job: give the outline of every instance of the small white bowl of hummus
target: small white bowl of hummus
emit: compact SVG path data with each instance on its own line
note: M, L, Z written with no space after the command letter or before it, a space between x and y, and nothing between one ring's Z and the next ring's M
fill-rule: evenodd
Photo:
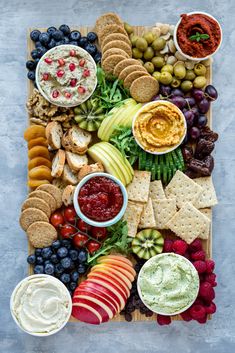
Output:
M45 274L38 274L27 277L20 282L18 284L13 291L10 300L10 308L13 319L19 328L30 335L43 337L45 336L49 336L58 332L65 326L71 316L72 306L72 300L69 292L63 283L56 278Z
M199 291L199 279L198 272L190 261L183 256L173 253L163 253L150 258L143 266L140 271L137 282L137 288L140 297L145 306L155 313L163 315L176 315L182 313L190 307L196 299Z
M97 84L97 78L96 73L97 69L95 61L89 53L80 47L72 45L61 45L48 50L41 58L36 69L36 83L39 91L43 96L46 99L51 103L55 105L67 108L77 106L84 102L91 96L95 89Z

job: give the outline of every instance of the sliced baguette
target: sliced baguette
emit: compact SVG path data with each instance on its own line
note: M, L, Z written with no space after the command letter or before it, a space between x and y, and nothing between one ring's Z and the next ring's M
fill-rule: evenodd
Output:
M74 153L81 154L85 154L87 150L88 146L91 141L91 134L88 132L79 128L80 127L73 126L71 129L67 130L62 139L62 144L65 149L66 150Z
M56 150L61 148L61 142L63 134L63 131L60 123L56 121L53 121L49 123L46 128L46 137L51 148Z
M63 192L62 197L62 201L65 206L72 205L73 203L73 197L75 189L75 186L71 185L67 185Z
M65 151L60 149L59 149L56 154L54 158L53 157L52 165L52 169L51 174L52 176L57 178L61 176L63 172L63 170L65 163Z
M81 168L78 174L78 179L79 181L83 179L86 175L93 173L100 172L104 172L104 168L102 164L99 162L98 162L94 164L87 165Z
M78 182L77 174L76 176L70 168L68 164L65 164L63 170L62 179L67 183L72 185L76 185Z
M69 166L73 171L77 171L81 169L84 166L88 164L88 159L86 155L80 155L67 151L66 152L66 159Z

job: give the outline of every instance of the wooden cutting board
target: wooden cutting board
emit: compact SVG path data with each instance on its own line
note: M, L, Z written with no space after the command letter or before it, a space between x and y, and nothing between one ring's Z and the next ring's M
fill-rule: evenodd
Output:
M211 225L210 234L208 240L203 240L203 247L206 252L208 258L212 258L212 222ZM145 315L140 314L139 310L136 310L133 314L132 312L133 321L152 321L156 320L156 314L149 318L145 317ZM29 28L27 35L27 55L28 59L31 59L30 52L35 48L34 43L30 38L30 32L35 28ZM149 27L139 26L134 26L134 31L136 35L141 35L145 32L149 31L153 27L147 26ZM73 26L75 27L71 27L80 31L84 37L90 31L94 30L94 28L85 26L79 27ZM212 62L207 69L207 84L212 84ZM207 115L208 119L208 124L212 130L212 111L211 106ZM32 94L34 87L32 82L28 79L28 98ZM112 321L120 322L125 321L124 316L118 314ZM33 253L34 249L30 243L28 243L28 252L29 254ZM182 320L180 316L176 315L176 316L172 317L173 320ZM32 266L29 266L29 275L33 274L33 270ZM75 318L71 317L69 322L79 322ZM46 31L46 28L39 28L40 31ZM168 231L164 231L164 235L168 235ZM28 115L28 123L30 117Z

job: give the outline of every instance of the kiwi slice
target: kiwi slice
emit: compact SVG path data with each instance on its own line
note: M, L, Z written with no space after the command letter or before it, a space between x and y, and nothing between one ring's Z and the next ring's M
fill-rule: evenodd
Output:
M154 229L145 229L139 232L138 232L132 242L132 251L140 258L147 260L152 257L162 252L163 249L164 239L161 233L158 231Z

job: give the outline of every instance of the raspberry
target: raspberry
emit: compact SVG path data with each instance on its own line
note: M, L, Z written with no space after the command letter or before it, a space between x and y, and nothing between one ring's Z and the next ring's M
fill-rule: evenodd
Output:
M193 304L194 306L194 304L198 304L204 306L204 303L202 299L198 298L197 298Z
M191 259L195 261L197 260L201 260L204 261L205 259L205 255L206 257L205 251L201 250L200 250L198 251L197 251L191 254Z
M215 262L211 259L210 260L206 260L206 272L208 273L212 273L214 270L215 266Z
M197 319L197 322L201 324L205 324L207 320L207 316L206 314L203 318L199 319Z
M204 273L206 270L206 263L203 261L199 260L194 262L193 263L194 267L195 267L199 274Z
M200 284L199 292L199 296L200 296L207 301L211 301L215 298L215 294L214 290L212 286L209 282L204 282Z
M202 250L202 245L201 240L197 238L197 239L194 240L189 246L189 251L191 252L195 252L201 250Z
M206 315L206 311L203 305L197 304L193 304L190 308L189 310L191 317L195 320L201 319Z
M192 315L191 317L190 313L189 309L185 311L180 314L183 320L188 322L189 321L193 320L192 319Z
M173 240L166 238L164 241L163 252L172 252L172 250Z
M184 255L188 247L187 243L185 241L181 240L175 240L173 243L172 249L175 253L180 255Z
M206 313L209 314L214 314L216 311L216 306L214 302L211 302L210 305L206 306L205 307Z
M157 317L157 321L159 325L169 325L171 322L171 317L169 316L162 315L158 314Z
M205 274L205 281L210 283L212 286L213 287L217 286L216 278L216 274L212 273L208 273L210 274Z

